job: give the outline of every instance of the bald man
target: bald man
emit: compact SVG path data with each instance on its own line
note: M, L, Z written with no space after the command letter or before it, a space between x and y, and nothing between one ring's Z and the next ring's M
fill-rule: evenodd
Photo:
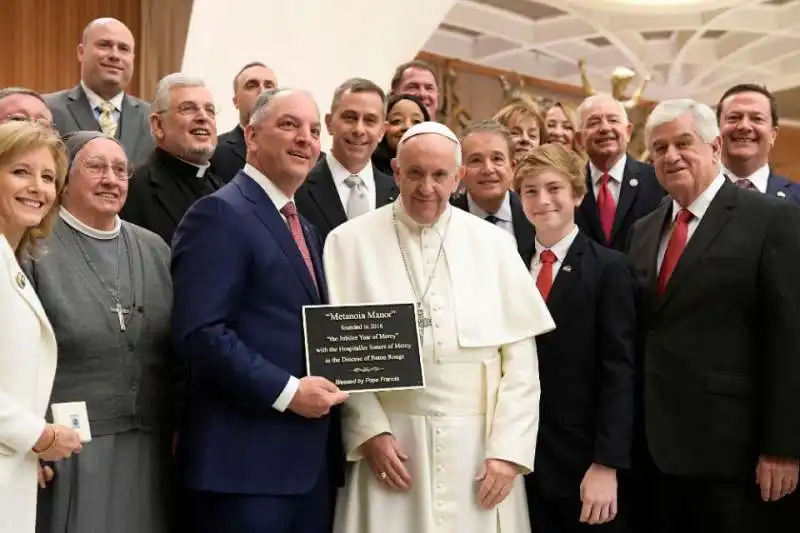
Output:
M81 81L76 87L45 95L45 100L52 113L56 128L64 135L75 131L86 130L102 131L120 140L132 164L137 165L145 161L154 148L148 121L149 103L125 93L134 72L135 40L129 28L117 19L101 18L90 22L83 31L81 41L77 47L77 58L81 67Z

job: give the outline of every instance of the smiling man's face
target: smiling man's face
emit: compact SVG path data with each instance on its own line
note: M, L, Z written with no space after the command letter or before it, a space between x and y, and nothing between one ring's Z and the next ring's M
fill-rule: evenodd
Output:
M338 104L326 118L329 133L332 137L331 153L349 172L358 173L368 164L377 145L383 137L385 125L383 98L376 92L364 90L358 92L346 91Z
M493 132L479 131L470 134L462 140L462 152L465 169L463 180L471 196L477 201L485 200L490 201L502 199L509 190L513 176L512 171L510 148L508 140L499 133Z

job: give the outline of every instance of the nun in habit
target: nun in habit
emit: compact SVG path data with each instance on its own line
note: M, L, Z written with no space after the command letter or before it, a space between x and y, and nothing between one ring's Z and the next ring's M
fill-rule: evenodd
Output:
M92 441L84 445L83 452L54 466L55 476L39 494L37 533L83 533L105 531L117 533L167 532L171 475L170 437L174 426L174 408L169 331L172 295L168 246L154 233L121 220L118 215L126 199L131 168L120 142L99 132L76 132L66 139L70 163L59 219L46 245L47 255L26 265L26 271L52 323L58 343L58 366L50 403L86 401Z

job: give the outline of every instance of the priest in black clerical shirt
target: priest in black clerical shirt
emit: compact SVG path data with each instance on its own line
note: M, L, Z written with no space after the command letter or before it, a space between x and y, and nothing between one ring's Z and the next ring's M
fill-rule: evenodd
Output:
M176 227L189 207L198 199L213 192L222 186L222 182L209 172L209 161L217 144L215 110L212 97L202 80L177 73L167 76L159 82L153 104L150 120L151 130L157 146L147 163L137 169L129 183L128 198L120 214L123 219L152 231L161 236L169 246Z

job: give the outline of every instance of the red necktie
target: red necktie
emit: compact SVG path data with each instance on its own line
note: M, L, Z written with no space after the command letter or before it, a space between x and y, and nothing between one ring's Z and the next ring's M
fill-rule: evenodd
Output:
M316 288L317 286L317 281L311 257L302 229L296 207L294 203L289 201L280 211L286 219L289 230L300 252Z
M685 248L688 237L688 224L693 218L692 213L685 209L681 209L676 218L665 252L658 278L658 292L660 296L664 294L669 280Z
M608 244L611 242L611 235L616 212L616 204L613 196L608 186L610 177L608 173L603 173L599 181L599 188L597 198L597 206L600 222Z
M536 284L544 300L547 301L553 282L553 270L554 264L557 260L555 254L550 250L543 250L540 254L540 259L541 267L537 276Z

